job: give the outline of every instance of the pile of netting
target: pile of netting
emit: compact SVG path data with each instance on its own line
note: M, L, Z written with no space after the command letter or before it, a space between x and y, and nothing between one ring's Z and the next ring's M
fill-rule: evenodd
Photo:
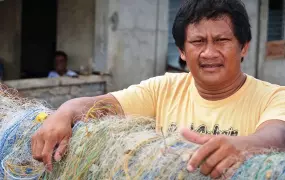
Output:
M68 147L68 150L61 161L52 163L54 167L51 173L46 172L43 164L33 159L31 153L31 135L42 125L44 114L48 115L53 112L41 102L23 99L2 89L0 96L0 115L1 119L0 128L0 179L58 179L62 180L69 179L126 179L128 180L137 179L210 179L211 178L204 176L197 171L190 173L186 170L186 165L190 155L199 147L186 141L179 134L175 133L169 134L165 137L163 133L159 134L155 133L155 120L142 117L124 117L112 116L103 118L98 120L90 119L86 122L80 122L74 125L73 130L73 134ZM285 179L285 153L268 151L267 153L255 155L250 157L236 169L232 169L231 176L222 175L222 179L228 178L229 179Z

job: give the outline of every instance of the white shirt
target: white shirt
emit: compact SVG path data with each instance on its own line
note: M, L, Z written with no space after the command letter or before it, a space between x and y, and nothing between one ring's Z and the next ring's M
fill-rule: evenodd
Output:
M67 70L67 71L63 76L73 77L78 76L76 72L69 70ZM52 71L50 72L49 73L48 78L53 78L60 77L60 76L56 71Z

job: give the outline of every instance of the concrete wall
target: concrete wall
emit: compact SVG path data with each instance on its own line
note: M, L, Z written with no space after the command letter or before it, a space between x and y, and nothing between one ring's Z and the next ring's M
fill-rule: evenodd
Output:
M38 99L45 102L53 108L59 107L60 105L68 100L79 97L89 97L101 95L106 93L106 80L101 76L81 76L75 79L73 78L63 77L59 78L47 79L43 78L39 79L34 79L16 80L6 81L3 83L12 88L17 89L22 97L27 97L30 99Z
M5 0L4 2L0 2L0 56L4 58L5 62L5 73L4 75L5 79L14 79L19 78L20 74L20 65L21 31L21 0Z
M255 76L257 75L257 64L258 54L258 50L259 28L259 10L258 1L260 0L243 0L243 1L245 5L250 19L252 34L252 40L250 44L249 51L247 55L242 64L242 68L244 72L250 75Z
M94 31L94 16L95 0L58 0L58 10L57 33L57 50L64 50L69 56L69 67L74 70L79 70L81 65L86 66L92 66L93 51Z
M38 99L44 101L53 108L57 108L62 104L67 101L74 98L83 97L91 97L100 95L104 94L105 84L101 83L97 83L95 84L88 84L76 85L60 86L49 88L29 89L19 91L20 94L24 97L26 97Z
M96 12L96 21L96 28L98 30L95 36L95 51L100 53L95 55L96 68L102 71L112 73L112 81L109 90L111 91L125 88L132 84L141 82L140 81L165 72L167 49L167 41L168 1L162 0L104 0L106 1L98 0L96 6L106 8ZM107 26L108 34L104 34L103 27L98 28L97 24L99 21L99 24ZM107 37L106 39L98 38L101 37ZM103 24L104 20L108 23Z

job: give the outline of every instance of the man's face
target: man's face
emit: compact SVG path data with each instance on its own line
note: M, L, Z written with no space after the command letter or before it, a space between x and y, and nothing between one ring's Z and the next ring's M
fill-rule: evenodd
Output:
M55 67L57 72L60 73L64 73L66 71L67 65L67 61L64 56L58 55L60 56L56 56L55 59Z
M234 36L231 19L226 16L215 20L211 20L203 19L199 23L195 24L190 24L186 29L186 36L184 44L184 50L180 50L181 58L187 62L187 65L196 81L203 84L208 85L216 85L223 84L229 82L238 76L241 72L241 58L245 56L247 52L248 48L248 43L242 48L236 37Z

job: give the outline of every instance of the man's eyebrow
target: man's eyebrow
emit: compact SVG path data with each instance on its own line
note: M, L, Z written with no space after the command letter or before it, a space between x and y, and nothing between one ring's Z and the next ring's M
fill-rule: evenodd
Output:
M192 35L194 34L187 36L187 38L191 38L191 39L196 38L199 39L197 38L201 39L204 39L206 37L200 34L196 34Z
M225 34L227 33L223 34L218 34L213 36L213 38L220 38L227 37L228 38L233 37L229 34Z

